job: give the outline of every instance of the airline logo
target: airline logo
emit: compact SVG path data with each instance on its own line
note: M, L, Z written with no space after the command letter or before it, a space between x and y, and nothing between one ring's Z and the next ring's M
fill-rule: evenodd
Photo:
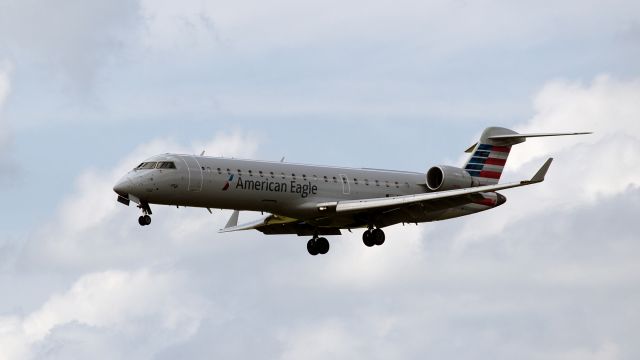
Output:
M227 191L229 189L230 185L234 178L234 174L231 174L228 179L225 183L222 189L222 191Z
M504 147L485 144L480 144L469 161L465 168L471 176L476 177L492 179L499 179L506 163L507 158L511 149L511 146Z

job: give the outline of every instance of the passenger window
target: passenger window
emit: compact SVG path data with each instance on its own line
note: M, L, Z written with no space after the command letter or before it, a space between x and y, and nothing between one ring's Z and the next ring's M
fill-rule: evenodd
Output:
M390 181L385 181L385 185L386 187L390 187L389 182Z
M396 182L394 183L396 188L399 188L399 184L398 181L394 181Z
M260 170L259 172L259 176L262 177L264 177L263 171Z
M376 186L380 186L379 181L380 180L375 180L375 184Z
M358 179L356 178L354 178L354 182L357 186L358 184Z
M220 176L222 173L221 168L217 168L217 171Z
M364 180L366 186L369 186L369 180L367 179Z
M283 180L287 178L286 177L284 173L282 172L281 171L281 176Z
M337 179L338 178L334 177L333 178L334 183L337 183Z
M305 174L302 175L303 181L307 181L305 180L307 179Z
M252 170L248 170L249 176L253 176Z
M291 175L293 180L296 180L296 175L292 173Z
M274 172L270 172L271 179L272 178L274 178Z
M326 176L324 176L324 181L327 182L328 182L328 177Z
M230 176L231 174L231 172L229 168L226 169L228 175Z
M239 169L237 169L237 172L240 177L242 175L242 171Z

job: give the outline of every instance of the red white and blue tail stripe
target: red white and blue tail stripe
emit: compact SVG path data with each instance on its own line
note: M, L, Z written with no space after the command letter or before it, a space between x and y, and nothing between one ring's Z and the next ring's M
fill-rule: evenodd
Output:
M481 185L492 184L498 183L502 173L512 146L498 146L480 143L476 147L472 155L464 168L472 177L476 178Z

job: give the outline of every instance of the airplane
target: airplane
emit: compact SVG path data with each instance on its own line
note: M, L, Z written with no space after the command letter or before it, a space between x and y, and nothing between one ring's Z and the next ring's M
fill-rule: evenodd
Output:
M167 153L146 159L117 182L113 189L118 194L117 201L128 206L133 201L142 212L137 222L142 226L151 225L151 204L206 208L210 213L212 208L235 210L221 233L245 230L257 230L268 235L293 234L312 237L307 243L307 250L310 255L326 254L331 246L325 236L342 234L341 230L364 229L362 240L367 247L380 246L386 241L383 228L397 224L433 222L473 214L503 205L507 198L497 191L543 182L553 159L549 158L530 180L498 184L512 146L532 138L541 137L591 134L587 132L522 134L502 127L487 127L478 141L466 150L470 155L463 167L440 165L430 167L426 173L365 168L332 167L281 162L262 161L215 157ZM257 220L238 226L239 211L254 211L268 214Z

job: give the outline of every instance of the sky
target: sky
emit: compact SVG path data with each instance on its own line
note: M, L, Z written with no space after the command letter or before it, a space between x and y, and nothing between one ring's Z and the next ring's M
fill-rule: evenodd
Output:
M640 246L637 216L640 212L640 8L638 1L385 1L278 1L153 0L68 1L0 0L0 193L4 202L0 223L0 359L171 359L175 358L370 359L636 359L640 357ZM589 136L531 140L514 148L505 170L504 181L528 179L548 157L556 158L543 184L503 192L508 203L488 212L442 222L388 228L385 246L365 248L359 231L332 238L329 255L311 257L306 253L306 238L249 232L219 234L231 211L155 207L152 226L138 227L136 209L118 204L112 188L117 179L147 157L166 151L215 155L331 165L424 171L437 164L462 165L466 150L487 126L504 126L520 132L593 131ZM241 222L256 215L242 213Z

